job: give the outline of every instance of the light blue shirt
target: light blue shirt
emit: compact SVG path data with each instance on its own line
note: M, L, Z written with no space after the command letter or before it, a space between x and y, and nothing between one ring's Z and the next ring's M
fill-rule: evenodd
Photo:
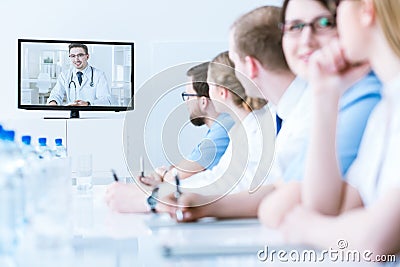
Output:
M228 133L234 124L234 120L226 113L221 113L214 122L203 139L201 141L194 149L188 157L187 159L194 161L205 168L210 170L217 164L224 153L229 144L230 139Z
M361 140L370 114L376 105L381 99L381 92L382 85L374 73L370 72L369 74L346 91L340 99L338 120L337 125L337 152L340 171L344 177L353 162L357 156ZM285 181L294 180L302 180L304 176L306 156L307 152L308 142L306 142L296 158L284 172L283 177Z

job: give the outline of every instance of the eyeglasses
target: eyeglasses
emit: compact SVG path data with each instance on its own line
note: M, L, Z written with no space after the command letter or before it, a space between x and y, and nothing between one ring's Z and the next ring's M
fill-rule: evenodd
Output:
M80 59L88 54L80 53L76 55L75 54L71 54L68 56L72 59L79 58Z
M310 22L308 23L305 22L300 20L296 20L288 22L285 22L281 27L282 30L284 35L298 36L302 33L303 29L307 26L311 27L312 32L316 34L323 34L331 32L332 30L336 28L336 24L335 19L334 17L326 16L319 16L321 17L317 17Z
M200 97L203 95L196 94L192 94L184 92L183 91L181 95L184 102L185 101L190 100L188 99L192 96Z

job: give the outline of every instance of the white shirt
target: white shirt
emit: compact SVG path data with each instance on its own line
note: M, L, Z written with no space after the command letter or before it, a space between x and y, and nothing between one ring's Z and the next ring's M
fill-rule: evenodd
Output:
M57 102L58 105L62 105L65 95L66 97L66 104L72 103L76 100L81 100L89 102L91 105L102 106L108 106L112 105L111 98L111 91L104 72L94 67L88 65L82 72L82 84L80 85L76 74L79 70L72 68L69 70L61 73L54 88L52 89L49 97L47 103L53 100ZM92 69L93 71L93 85L92 82Z
M266 181L268 183L274 182L281 178L287 167L307 143L309 131L309 127L308 123L311 116L310 106L309 108L310 100L309 90L306 90L307 86L306 82L298 78L296 78L287 89L281 98L276 109L279 115L283 120L281 129L276 139L275 150L275 157Z
M286 90L284 94L282 95L276 108L276 112L283 121L284 124L286 120L290 115L291 113L295 108L302 96L307 86L307 82L303 80L297 77L296 77Z
M234 193L249 189L257 172L265 176L267 172L273 157L273 145L275 137L274 126L274 122L269 112L265 107L246 116L241 123L236 123L229 133L231 140L225 153L221 158L220 162L211 170L206 170L181 181L183 187L200 189L202 194L219 194ZM270 153L262 153L266 151Z
M400 165L399 161L400 157L400 77L396 79L383 88L382 93L382 99L371 113L361 144L358 156L350 168L347 177L347 181L359 191L365 206L367 206L371 204L388 190L395 187L400 188Z

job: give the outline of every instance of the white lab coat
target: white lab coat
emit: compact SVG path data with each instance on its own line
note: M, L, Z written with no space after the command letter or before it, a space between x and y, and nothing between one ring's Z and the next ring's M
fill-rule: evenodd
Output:
M111 91L104 72L94 67L88 65L82 72L82 83L80 86L78 80L76 73L79 70L72 68L67 71L61 73L57 80L56 84L53 88L47 101L47 103L53 100L57 102L59 105L72 103L76 100L81 100L89 102L91 105L102 106L111 106ZM92 68L93 70L93 86L90 86L92 74ZM62 102L66 95L66 103Z

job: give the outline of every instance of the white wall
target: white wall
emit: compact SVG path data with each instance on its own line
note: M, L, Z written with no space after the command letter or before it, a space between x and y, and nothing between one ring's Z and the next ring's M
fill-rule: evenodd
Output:
M272 4L277 5L281 4L281 0L239 0L227 1L205 0L201 1L185 0L149 0L145 1L127 0L83 0L79 1L53 0L1 0L0 7L2 13L0 17L1 33L1 53L0 76L2 97L0 97L0 121L6 118L25 117L41 117L55 113L39 111L25 111L17 109L17 38L70 40L135 41L136 53L136 89L154 74L164 68L178 63L203 60L209 60L219 52L227 48L228 28L238 16L261 5ZM57 112L61 116L67 116L70 112ZM101 116L114 116L114 114L102 112ZM171 47L172 51L166 55L161 54ZM189 50L192 45L197 49ZM198 49L204 44L204 49Z

